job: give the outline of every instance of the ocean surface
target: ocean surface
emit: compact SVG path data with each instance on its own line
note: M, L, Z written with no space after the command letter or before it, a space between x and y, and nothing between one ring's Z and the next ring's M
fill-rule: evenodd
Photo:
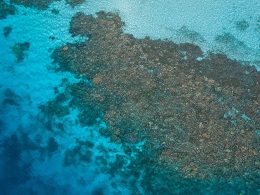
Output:
M260 70L260 0L254 0L156 0L88 0L75 6L71 6L63 0L51 2L43 9L36 6L28 6L16 1L1 0L0 5L1 16L5 11L4 4L14 6L15 12L7 14L0 19L0 195L17 194L96 194L160 194L149 190L142 182L135 181L135 187L131 186L132 176L113 169L124 158L124 164L131 164L135 152L131 153L131 157L125 152L124 143L114 141L108 136L103 136L100 132L109 125L100 117L96 117L94 122L90 122L85 125L80 124L78 107L68 107L64 115L53 99L67 90L66 86L80 81L85 76L79 76L67 71L57 71L52 55L56 48L60 48L67 44L80 44L88 40L85 36L73 36L69 30L71 18L78 12L82 12L87 15L93 15L97 12L101 11L117 13L124 22L123 32L131 34L136 38L142 39L148 36L154 40L160 39L177 43L189 43L198 45L205 54L212 52L223 53L232 59ZM180 186L180 191L171 192L174 194L250 194L246 187L241 187L240 191L225 190L217 192L210 189L199 191L183 191ZM254 189L251 189L251 194L260 194L259 167L256 173ZM136 151L143 151L143 141L135 144ZM259 140L260 130L255 130L258 137L257 153L259 151ZM86 120L93 115L89 108ZM103 161L107 164L106 168L101 165ZM174 181L166 185L175 186ZM255 159L260 158L259 152ZM169 191L163 194L171 194ZM207 187L201 185L202 189ZM184 185L189 186L188 182Z

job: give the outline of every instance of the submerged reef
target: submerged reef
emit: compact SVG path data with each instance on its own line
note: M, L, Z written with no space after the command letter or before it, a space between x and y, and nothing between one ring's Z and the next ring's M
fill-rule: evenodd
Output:
M5 98L3 98L2 105L4 106L8 105L15 106L19 106L19 102L21 101L21 97L11 90L12 89L7 88L6 90L5 88L4 95Z
M52 9L51 12L52 14L57 15L58 15L60 11L57 9Z
M3 33L4 37L6 37L7 38L10 34L12 31L12 27L11 26L7 26L3 28Z
M245 193L254 194L259 193L260 179L259 131L260 127L260 75L255 68L230 59L225 54L203 53L198 46L189 43L177 44L171 41L157 40L152 40L148 37L142 39L138 39L129 34L123 33L122 28L124 24L119 16L113 13L98 12L96 16L77 13L71 20L70 31L73 36L85 36L89 38L85 43L68 44L56 49L52 56L60 71L69 71L90 81L91 85L81 81L67 88L73 98L72 104L83 112L89 113L93 112L92 121L99 116L105 121L108 127L104 133L115 142L122 143L125 151L129 151L134 144L143 141L144 145L136 159L129 164L127 170L135 177L133 183L142 178L141 184L146 192L170 194L175 193L206 193L211 187L217 194L220 184L224 193ZM68 156L73 159L69 152Z
M17 192L17 188L31 179L32 167L32 158L25 158L32 152L40 154L42 152L42 148L27 136L29 135L25 133L18 133L10 136L1 141L0 145L1 149L0 154L2 164L0 165L1 171L0 181L1 180L0 186L1 190L1 194L18 194L22 191ZM21 131L21 129L17 129L17 133ZM27 194L29 193L24 193Z
M240 20L242 21L238 21L234 24L236 24L236 28L241 31L246 31L249 27L250 26L248 22L245 20Z
M186 26L184 26L182 27L178 30L177 31L177 35L180 40L182 40L182 42L201 43L205 42L205 40L203 36L198 33L194 31L189 30Z
M4 19L9 15L14 15L16 11L15 7L12 5L7 4L4 0L0 0L0 20L3 19Z
M73 165L77 165L80 163L86 164L90 162L91 162L91 154L92 156L91 148L95 145L91 142L87 141L83 141L77 140L77 144L73 149L69 150L66 151L64 157L64 165L67 166Z
M23 43L17 43L13 45L12 50L14 54L16 57L16 59L17 63L22 62L24 60L25 54L26 51L29 50L30 44L29 42L25 42Z
M72 7L74 7L84 3L86 1L84 0L66 0L66 3L70 5Z
M49 5L55 1L60 1L58 0L11 0L11 3L19 5L22 5L26 7L35 8L41 10L43 10L48 9Z

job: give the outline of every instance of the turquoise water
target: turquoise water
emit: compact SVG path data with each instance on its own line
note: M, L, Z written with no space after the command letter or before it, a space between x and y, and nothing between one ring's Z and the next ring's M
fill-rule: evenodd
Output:
M41 105L45 105L66 88L64 83L76 83L81 79L67 72L57 72L50 56L55 49L67 43L80 43L85 41L85 37L72 37L69 31L71 17L80 11L86 14L94 14L100 10L117 12L125 23L124 32L132 34L136 37L141 38L148 36L154 39L166 39L179 43L186 42L198 44L205 52L212 51L224 53L229 57L260 69L260 2L256 0L247 1L241 0L221 0L217 1L209 0L190 1L172 0L143 0L102 0L98 1L90 0L73 8L62 1L58 1L51 4L47 10L41 10L15 5L17 10L15 15L9 15L5 18L0 20L0 27L1 33L7 26L13 28L8 36L0 33L0 95L1 99L0 116L0 142L1 146L0 163L0 194L131 194L131 188L123 180L131 180L130 176L112 174L102 168L98 159L105 159L111 166L118 161L117 155L123 157L130 162L134 157L127 156L122 148L122 144L111 142L109 138L102 136L99 132L108 125L99 117L92 126L80 126L77 108L70 108L68 115L59 117L47 116L40 110ZM15 44L28 42L29 46L23 53L23 59L18 61L15 55L20 52L14 49ZM67 166L64 162L64 157L70 152L73 159ZM84 153L89 160L81 162L78 153ZM141 182L137 187L140 194L145 194ZM136 147L137 151L142 151L142 143L138 143ZM237 194L233 192L224 191L223 194ZM53 13L53 9L59 10L58 14ZM209 190L206 194L217 194ZM100 148L105 149L105 154Z

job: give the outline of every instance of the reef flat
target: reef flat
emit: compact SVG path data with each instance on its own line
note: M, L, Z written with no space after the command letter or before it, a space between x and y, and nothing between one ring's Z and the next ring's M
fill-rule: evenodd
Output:
M223 54L203 53L199 47L190 43L178 44L165 40L138 39L129 34L125 34L122 29L124 24L119 16L113 13L98 12L96 17L79 13L72 18L70 30L73 36L84 36L89 38L85 43L68 44L55 50L52 56L55 62L59 65L58 70L71 72L90 81L91 85L81 82L69 87L73 99L72 104L80 110L83 123L85 113L94 113L93 119L100 117L107 123L108 127L105 133L113 141L122 143L126 151L135 143L144 142L143 149L128 170L143 180L144 189L150 192L162 192L167 193L188 190L170 184L180 177L185 181L195 181L207 186L207 181L214 180L218 183L224 182L231 192L259 193L260 164L259 151L260 108L259 104L260 100L260 75L255 68L230 59ZM205 192L205 188L194 185L193 190L200 192ZM137 173L136 167L144 171L142 175ZM239 180L241 185L233 185Z

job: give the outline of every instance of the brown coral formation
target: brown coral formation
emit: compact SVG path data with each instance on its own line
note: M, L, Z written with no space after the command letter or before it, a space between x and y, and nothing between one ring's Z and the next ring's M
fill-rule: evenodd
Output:
M260 165L259 144L259 136L256 132L260 129L260 75L254 68L229 59L223 54L209 54L205 57L200 48L192 44L176 44L170 41L145 39L136 39L131 35L123 33L122 29L123 23L117 14L111 13L99 12L96 17L79 13L72 18L70 31L73 36L82 35L90 38L86 43L70 44L56 50L53 55L54 61L59 64L60 70L69 71L92 80L92 86L88 87L81 84L74 92L76 94L103 113L112 140L125 144L140 141L145 141L144 149L148 158L154 158L154 164L166 167L177 167L180 173L187 178L222 178L229 179L238 177L250 180L251 177L259 178ZM85 104L79 101L78 106L82 108Z

